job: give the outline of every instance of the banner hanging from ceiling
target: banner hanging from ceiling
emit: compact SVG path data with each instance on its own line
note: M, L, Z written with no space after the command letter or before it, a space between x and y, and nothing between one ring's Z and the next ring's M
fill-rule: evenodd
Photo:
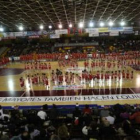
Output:
M128 32L133 31L133 27L123 27L123 29L124 33L125 31Z
M109 36L109 32L101 32L100 31L99 36Z
M60 35L65 34L71 34L69 33L75 34L79 34L83 33L83 29L73 28L71 29L66 29L50 30L33 31L14 32L7 32L1 33L0 37L3 39L16 39L16 37L24 37L26 36L30 38L39 38L40 36L44 37L42 36L49 36L51 38L60 38ZM133 31L133 27L111 27L109 28L105 27L103 28L86 28L84 31L89 34L89 37L107 36L117 36L125 34L125 35L129 34L133 34L138 35L139 33Z
M119 31L115 30L111 30L109 34L111 35L109 36L119 36Z
M15 32L4 32L3 34L3 38L1 39L16 39Z
M41 35L46 35L55 34L55 30L41 30L43 31L38 31L38 34Z
M40 36L45 35L54 34L55 32L55 30L49 30L45 31L47 30L43 30L41 31L27 31L27 36Z
M102 32L109 32L108 28L98 28L99 33Z
M85 31L87 33L89 33L89 37L98 37L99 35L99 33L98 28L86 28Z
M98 37L99 36L99 32L92 32L94 33L89 33L89 37Z
M98 30L98 28L87 28L86 27L85 32L90 34L91 32L91 34L94 33L100 32Z
M120 34L122 35L123 34L127 35L128 34L134 34L134 31L121 31Z
M4 32L3 35L3 37L15 37L15 32Z
M27 36L27 32L14 32L16 37L22 37Z
M55 30L55 34L61 34L59 35L64 34L68 34L68 30L66 29L61 29L59 30Z
M111 27L110 26L109 31L123 31L124 30L123 27Z
M39 33L36 31L28 31L27 34L27 36L39 36Z
M50 34L50 38L53 39L60 38L60 34Z
M30 36L27 38L32 39L39 38L39 36L35 35L37 36Z

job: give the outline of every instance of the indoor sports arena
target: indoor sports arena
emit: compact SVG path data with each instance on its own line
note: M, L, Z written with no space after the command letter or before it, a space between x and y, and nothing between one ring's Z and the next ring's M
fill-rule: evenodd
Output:
M0 140L140 140L140 11L140 7L139 0L27 0L0 0L0 93Z

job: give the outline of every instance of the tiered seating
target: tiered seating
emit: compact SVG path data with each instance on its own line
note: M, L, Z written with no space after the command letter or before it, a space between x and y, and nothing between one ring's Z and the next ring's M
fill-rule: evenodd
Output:
M42 43L37 40L35 41L31 41L20 43L12 44L8 46L5 47L11 48L10 49L5 56L12 57L10 56L15 56L26 55L35 53L38 54L51 53L67 51L67 48L65 51L65 47L55 47L55 44L60 43L85 43L98 42L99 45L95 46L92 46L92 48L88 49L89 48L85 49L84 48L79 46L77 47L75 47L71 46L70 52L73 53L84 53L85 51L86 50L87 53L96 52L108 53L113 52L123 52L131 50L132 51L139 51L140 41L136 39L123 38L115 39L117 38L112 39L96 38L96 39L84 37L81 37L77 38L62 38L55 40L51 42L51 40L47 42L44 42ZM84 46L87 47L89 46Z
M67 109L59 108L54 104L52 108L48 108L47 104L43 106L43 109L39 110L19 110L17 106L12 110L6 110L0 109L0 130L2 134L0 140L4 137L12 140L16 139L39 140L57 140L55 139L64 140L87 140L91 139L98 140L128 140L128 138L132 140L136 140L140 139L140 113L139 106L135 106L125 105L123 106L118 104L111 107L106 106L106 107L100 109L98 106L91 108L86 105L85 108L79 107L77 106L74 108Z

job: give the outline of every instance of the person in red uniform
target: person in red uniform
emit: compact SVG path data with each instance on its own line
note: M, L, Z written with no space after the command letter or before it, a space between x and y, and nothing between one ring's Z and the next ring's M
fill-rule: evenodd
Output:
M76 62L76 68L78 68L78 62Z
M39 64L39 70L43 69L42 68L42 64L40 62Z
M89 78L89 82L91 82L93 78L93 76L91 72L90 72L88 76Z
M42 63L42 70L45 70L45 63Z
M82 71L82 80L86 79L85 78L85 73L86 72Z
M106 82L109 78L109 76L107 72L105 74L105 80Z
M71 81L73 84L74 82L74 78L75 74L73 73L72 72Z
M99 82L100 78L99 70L98 72L97 70L96 79L97 77L97 82Z
M25 70L27 70L27 63L25 63Z
M61 61L58 60L58 64L61 69Z
M32 74L32 79L31 77L32 84L35 84L35 79L33 75Z
M66 72L65 75L65 81L67 85L68 83L68 72Z
M131 73L131 79L133 79L134 75L132 70Z
M44 63L44 69L47 70L47 63Z
M27 80L29 85L31 82L31 80L30 75L27 75Z
M86 61L85 60L84 65L85 69L87 65Z
M42 62L41 64L41 70L45 69L44 68L44 66Z
M32 62L30 65L30 69L33 70L34 66Z
M114 74L112 70L111 77L112 82L114 78Z
M30 65L31 64L27 63L27 70L30 70Z
M114 76L115 81L117 78L117 71L115 71Z
M34 76L34 84L38 84L38 78L36 74Z
M80 82L81 84L82 77L81 76L77 74L78 79Z
M120 81L121 77L121 71L119 69L118 74L118 78Z
M59 84L62 84L63 80L63 75L61 73L58 78L59 78Z
M54 83L56 79L55 77L57 76L55 74L53 69L51 74L52 82L53 83Z
M39 73L37 73L37 84L40 84L40 80L41 81Z
M47 88L48 86L48 80L47 75L44 79L44 84Z
M126 77L127 81L130 77L129 78L130 74L129 76L129 70L127 70Z
M48 67L48 69L51 70L51 64L49 62Z
M92 71L95 65L93 61L92 60L91 67Z
M104 75L102 70L101 75L101 80L105 79L104 78Z
M22 76L20 79L20 85L23 90L24 87L24 80Z
M125 75L125 71L123 69L122 74L122 78L125 79L126 78Z

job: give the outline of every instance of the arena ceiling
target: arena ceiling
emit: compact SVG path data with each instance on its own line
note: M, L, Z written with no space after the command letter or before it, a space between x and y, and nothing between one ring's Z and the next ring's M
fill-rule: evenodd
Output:
M57 28L59 23L63 23L63 26L67 27L70 22L74 25L76 25L81 21L85 21L83 22L87 25L89 21L93 20L97 23L101 21L107 22L110 20L115 21L113 22L118 22L123 19L127 22L131 22L133 25L133 22L139 21L140 17L140 0L0 0L0 24L12 30L18 26L20 24L22 24L29 29L36 28L41 24L45 25L47 27L48 25L52 25L53 27Z

